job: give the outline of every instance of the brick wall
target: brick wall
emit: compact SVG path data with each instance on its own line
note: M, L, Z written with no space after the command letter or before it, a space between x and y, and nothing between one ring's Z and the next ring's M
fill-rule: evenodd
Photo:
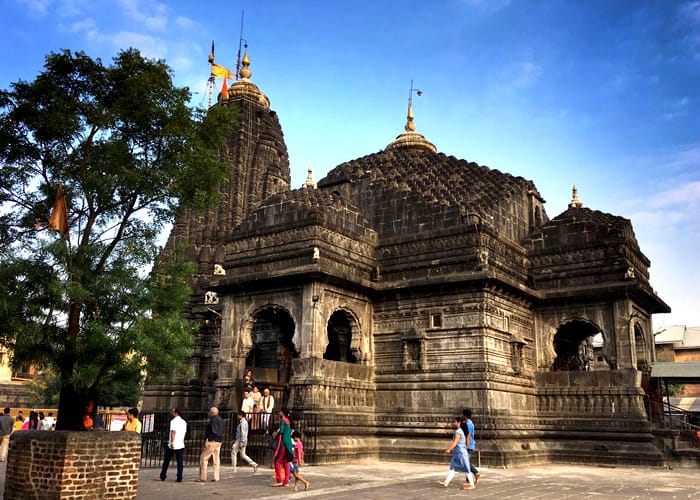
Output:
M136 499L141 449L141 436L135 433L125 432L17 431L11 437L6 475L4 496L6 500L34 498L39 499Z

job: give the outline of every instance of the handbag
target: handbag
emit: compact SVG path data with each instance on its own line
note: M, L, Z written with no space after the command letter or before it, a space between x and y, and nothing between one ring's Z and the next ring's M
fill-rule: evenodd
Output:
M267 444L267 447L273 451L277 448L277 437L270 437Z

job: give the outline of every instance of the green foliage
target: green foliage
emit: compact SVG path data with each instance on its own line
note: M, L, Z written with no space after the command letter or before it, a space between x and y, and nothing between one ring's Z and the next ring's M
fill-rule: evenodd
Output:
M14 363L31 362L57 370L62 386L79 395L113 392L115 400L127 398L119 389L109 389L121 380L141 381L144 368L164 379L185 368L184 361L191 351L193 331L179 315L190 294L186 278L193 268L186 262L159 263L158 273L147 275L145 271L159 253L156 240L179 208L204 207L216 200L217 184L230 173L230 166L220 160L221 149L235 122L232 109L221 105L206 113L188 108L189 90L173 86L170 70L164 62L144 59L136 49L119 52L110 67L81 53L65 51L48 55L43 72L32 82L15 82L9 90L0 91L0 342L14 350ZM69 240L45 229L59 185L63 183L68 208Z
M60 389L60 380L58 374L53 370L39 370L28 385L30 402L34 407L43 408L55 408L58 404Z

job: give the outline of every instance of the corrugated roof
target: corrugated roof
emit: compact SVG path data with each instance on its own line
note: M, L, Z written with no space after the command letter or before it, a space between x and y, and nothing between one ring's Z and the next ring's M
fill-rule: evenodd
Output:
M683 347L687 348L691 348L695 347L700 348L700 327L687 327L685 333L683 340Z
M655 336L655 343L658 344L675 343L683 341L683 338L686 327L683 325L675 325L671 326L665 327L659 332Z
M651 377L666 379L675 383L700 383L700 362L655 362L652 367Z
M700 413L700 397L688 397L678 398L670 397L670 404L680 409L689 412Z
M664 328L655 335L655 344L675 344L675 348L700 348L700 327L688 327L684 325L672 325Z

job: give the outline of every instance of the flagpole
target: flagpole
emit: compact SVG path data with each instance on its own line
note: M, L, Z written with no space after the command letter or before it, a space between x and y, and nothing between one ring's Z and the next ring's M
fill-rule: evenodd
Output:
M210 67L210 76L208 82L208 108L212 107L213 84L214 85L215 78L213 74L213 67L214 61L215 47L214 40L212 40L211 48L211 52L209 57Z
M237 62L236 67L235 80L238 81L239 79L239 74L241 66L241 47L243 39L243 29L244 11L242 11L241 16L241 20L239 40L239 44L237 56Z

